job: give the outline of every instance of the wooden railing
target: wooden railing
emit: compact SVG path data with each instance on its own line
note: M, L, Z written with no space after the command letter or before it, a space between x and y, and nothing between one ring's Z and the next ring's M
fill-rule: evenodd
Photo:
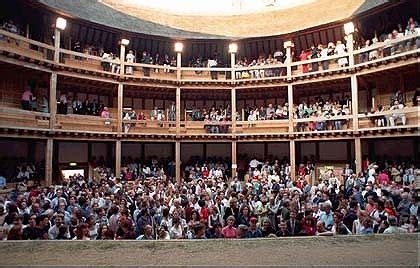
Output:
M71 114L65 115L57 114L56 117L56 121L55 128L61 130L77 131L80 130L85 131L108 132L117 132L117 119L111 118L102 118L98 116L79 115Z
M420 109L419 105L414 107L404 107L403 109L389 110L381 112L358 114L359 122L359 129L371 130L382 129L388 129L406 127L420 127ZM391 125L390 117L396 118L394 120L394 126ZM402 116L406 117L405 118L405 124L403 124ZM377 120L382 120L379 127Z
M9 53L9 55L15 55L18 57L25 57L30 59L30 61L41 60L42 62L51 63L53 62L54 52L54 47L50 45L30 39L24 37L4 30L0 30L0 50L4 52Z
M45 129L49 128L49 122L50 114L48 113L37 112L33 111L29 111L23 110L19 108L5 107L0 107L0 127L13 127L36 128L45 128Z
M91 71L103 75L113 74L130 78L157 79L171 81L196 82L208 81L221 82L229 82L234 80L239 82L264 81L281 78L300 78L309 75L322 75L337 71L345 71L351 68L356 68L414 54L420 52L420 34L416 34L399 38L386 43L382 42L364 48L340 55L335 55L326 57L294 62L287 61L283 63L268 65L245 67L211 68L179 67L137 63L120 62L120 55L116 55L118 59L110 60L95 56L59 48L59 65L79 70ZM23 37L19 35L2 30L0 30L0 51L14 55L44 62L49 64L53 63L55 48L50 45ZM356 65L350 66L340 66L336 63L340 59L345 57L349 63L352 56ZM369 54L373 51L377 51L378 56L369 60ZM124 71L117 71L120 66L124 67ZM287 69L292 69L291 73L287 73ZM389 49L391 54L386 54ZM114 65L114 72L111 71ZM133 69L132 74L129 70Z

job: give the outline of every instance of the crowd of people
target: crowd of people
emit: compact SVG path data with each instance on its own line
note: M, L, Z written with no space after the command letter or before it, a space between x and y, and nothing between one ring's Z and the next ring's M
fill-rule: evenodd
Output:
M243 109L244 117L247 121L273 120L289 119L288 103L284 103L284 105L280 105L280 104L275 106L271 103L266 106L263 105L259 107L261 108L256 107L252 107L248 106Z
M406 125L407 121L406 114L402 111L398 111L406 107L404 100L401 90L397 90L392 96L391 95L389 108L387 109L382 104L378 105L375 109L374 107L366 114L369 118L372 124L377 127L387 127L385 126L393 127L399 124ZM417 91L413 99L412 105L417 106ZM395 111L390 114L386 114L376 115L375 114L384 112L387 111Z
M82 98L76 95L74 98L64 93L59 96L57 103L57 114L71 114L84 115L99 116L106 119L110 119L111 115L108 107L101 102L99 102L95 99L86 98L82 99Z
M149 159L143 160L138 158L126 157L122 158L122 170L121 168L122 179L126 181L145 180L151 180L149 179L157 180L161 180L166 181L167 178L173 180L175 173L175 162L167 158L163 158L159 159L156 157L150 157Z
M46 113L50 112L49 111L49 104L48 99L46 95L38 94L38 96L34 96L35 87L32 85L28 85L22 94L21 99L21 108L24 110L32 111L36 111Z
M220 107L212 106L210 109L206 108L202 108L192 107L192 109L187 111L192 121L204 121L204 127L207 133L219 134L222 133L227 133L230 125L231 118L232 118L230 105L229 104L225 106L218 106Z
M366 48L369 50L360 54L358 59L360 63L373 60L384 57L394 55L413 48L420 48L420 38L418 37L413 40L407 40L402 42L392 43L391 42L399 39L405 37L418 35L420 32L419 23L410 17L405 28L400 24L391 33L385 34L387 33L382 34L379 38L376 36L370 40L370 39L365 40L361 37L360 40L356 40L356 48L362 49ZM385 45L382 49L374 49L370 50L369 47L377 45L381 43Z
M37 181L39 182L44 176L44 166L42 162L31 161L26 159L22 157L3 157L0 161L0 189L6 187L6 183L11 183L15 182L19 183L21 182L25 183L30 180Z
M239 69L247 67L252 67L252 70L244 70L235 72L235 77L237 80L242 79L255 79L269 77L277 77L281 76L286 73L284 64L286 60L286 57L282 51L277 51L272 54L269 54L267 58L261 56L256 59L250 61L245 57L241 59L236 62L235 67ZM258 69L259 66L263 67L266 66L271 66L274 65L279 65L279 68L266 68Z
M420 175L420 170L411 164L394 162L372 163L367 160L363 163L365 172L358 174L347 164L341 175L336 175L332 170L324 173L313 185L306 179L313 171L313 163L300 165L296 179L290 178L290 166L287 161L271 160L263 161L253 158L247 164L246 181L242 182L236 177L229 181L229 163L223 159L208 159L192 158L185 166L185 180L180 184L176 184L161 172L165 168L153 157L147 165L132 159L126 159L126 169L134 173L131 177L124 175L120 178L105 175L98 180L89 180L80 175L72 176L60 185L46 187L36 186L17 190L0 199L0 238L9 240L30 239L66 239L82 240L127 239L148 240L226 238L244 238L327 235L338 235L418 232L418 197L415 186L415 177Z
M339 100L325 100L321 97L316 97L312 103L308 103L304 102L296 106L295 111L295 118L298 119L312 118L317 121L305 123L307 122L297 122L297 131L303 132L308 130L311 131L321 131L330 129L337 130L341 130L343 126L348 124L348 119L331 120L327 120L335 117L340 116L350 115L351 100L350 100L349 96L345 96L345 97Z
M204 160L199 157L195 156L190 158L188 162L184 164L184 174L183 176L187 182L210 179L220 180L227 181L230 176L231 176L231 172L229 167L229 163L228 159L224 159L220 157L215 157L204 159Z

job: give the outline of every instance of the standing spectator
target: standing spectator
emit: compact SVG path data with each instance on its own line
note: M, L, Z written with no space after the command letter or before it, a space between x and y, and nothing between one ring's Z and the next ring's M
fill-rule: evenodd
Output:
M28 111L32 110L32 103L35 99L34 95L33 97L32 88L30 87L28 85L22 95L21 100L21 105L23 110L28 110Z

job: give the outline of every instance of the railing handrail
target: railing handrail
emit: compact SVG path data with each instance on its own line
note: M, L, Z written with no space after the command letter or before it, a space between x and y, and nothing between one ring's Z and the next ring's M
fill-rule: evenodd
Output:
M10 37L14 39L26 42L37 46L45 48L50 50L54 50L55 49L54 46L31 39L24 37L20 35L16 34L0 29L0 34L3 35Z
M58 118L67 119L65 118L83 119L87 120L86 119L94 121L106 121L117 122L117 119L115 118L103 118L100 116L88 115L70 114L57 114L56 117Z
M74 51L61 48L60 47L59 51L64 54L76 56L84 58L91 59L102 62L112 63L117 64L121 64L121 62L116 60L104 59L102 57L98 56L96 56Z
M389 110L384 111L380 112L371 113L371 112L364 113L360 113L358 114L358 118L368 118L372 117L383 116L401 113L407 113L420 112L420 106L414 106L412 107L405 107L401 109Z
M278 63L276 64L270 64L257 66L239 67L238 68L234 67L234 70L237 71L257 70L264 69L284 68L288 67L287 66L286 64L282 63Z
M375 44L373 44L368 47L363 48L359 49L353 51L353 54L358 54L381 48L389 45L393 45L393 44L419 37L420 35L418 32L417 34L413 35L406 35L406 36L395 39L392 39L391 41L384 43L386 42L379 42Z
M350 55L347 51L346 53L340 54L341 55L335 54L331 56L317 58L303 61L296 61L291 63L291 66L299 66L305 64L313 63L318 62L328 61L341 58L349 57Z
M353 117L350 113L350 115L325 117L314 117L298 119L294 119L294 122L300 123L301 122L312 122L323 121L340 120L348 120L353 118Z
M142 67L146 68L161 69L167 69L176 71L177 69L177 67L173 66L167 66L152 64L139 63L135 62L133 63L129 63L125 61L124 64L124 66Z
M244 120L236 121L237 126L238 125L247 124L253 123L251 124L269 125L278 125L286 123L290 122L289 121L289 119L276 119L272 120L260 120L250 121Z
M50 113L47 113L35 111L31 111L25 110L18 108L10 107L0 106L0 112L6 112L10 113L12 111L16 114L24 114L37 116L42 117L50 117Z
M217 71L221 72L226 71L231 71L232 69L233 68L221 67L210 68L208 67L181 67L180 70L183 71L209 71L207 72L213 71Z
M400 57L416 53L420 53L420 48L416 49L415 49L392 55L380 58L373 60L367 61L360 63L354 65L354 67L357 67L366 65L380 62L385 60L389 60Z

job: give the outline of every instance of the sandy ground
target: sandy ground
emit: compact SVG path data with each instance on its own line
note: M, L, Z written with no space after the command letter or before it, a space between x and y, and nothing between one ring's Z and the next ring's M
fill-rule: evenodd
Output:
M0 265L17 265L21 266L36 265L105 265L109 266L128 265L179 265L183 266L196 265L228 265L232 266L257 265L303 265L340 266L344 265L359 266L375 265L380 266L392 266L417 267L419 263L419 246L418 235L386 235L368 236L314 237L247 240L212 240L190 241L169 241L165 242L157 241L34 241L0 242Z

